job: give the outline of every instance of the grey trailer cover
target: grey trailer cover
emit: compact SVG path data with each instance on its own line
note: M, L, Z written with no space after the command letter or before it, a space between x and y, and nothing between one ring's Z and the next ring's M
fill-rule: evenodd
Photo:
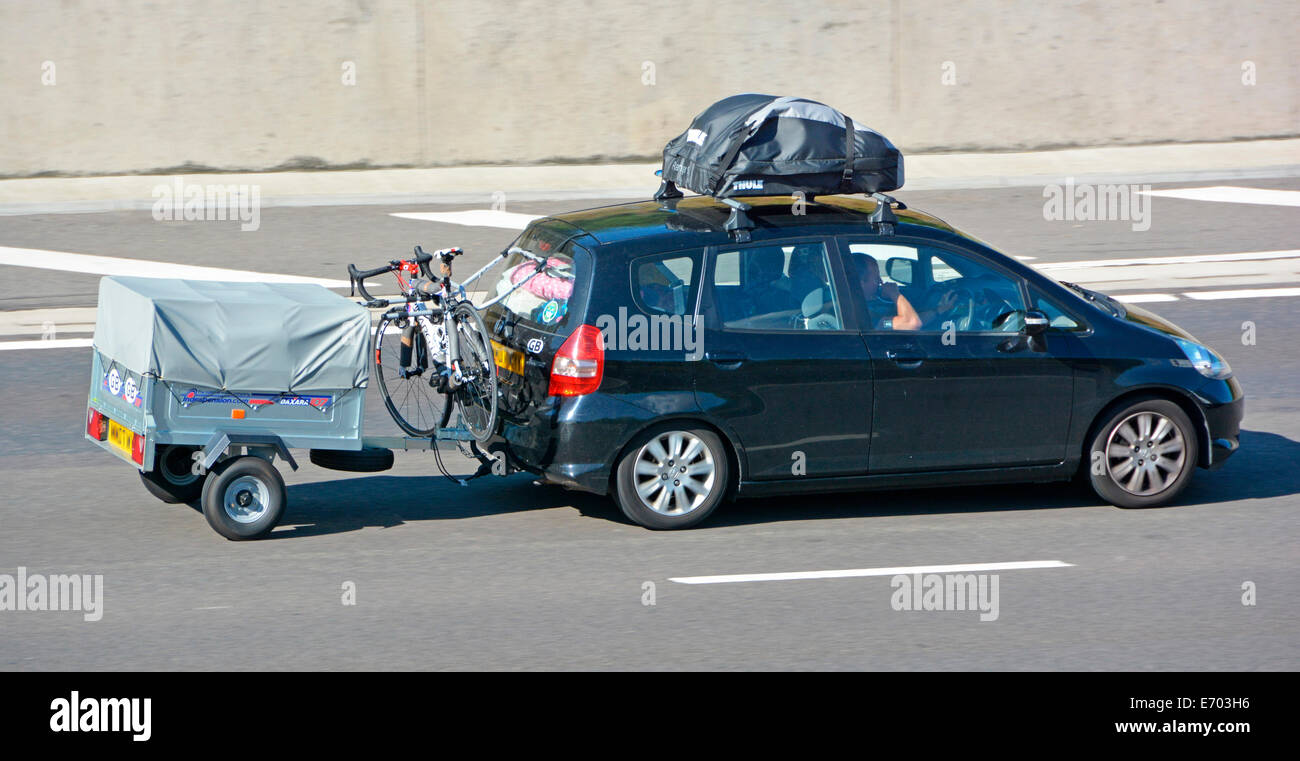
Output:
M321 393L365 386L368 380L370 315L364 307L319 285L198 281L133 277L103 277L100 286L94 346L102 354L141 374L150 373L168 383L245 392Z

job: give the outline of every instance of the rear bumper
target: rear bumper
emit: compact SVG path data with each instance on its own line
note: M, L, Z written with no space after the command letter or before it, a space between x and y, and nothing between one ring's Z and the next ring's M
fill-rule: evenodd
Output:
M615 459L632 434L655 420L653 413L604 394L596 393L578 397L564 398L550 397L523 416L502 415L502 430L488 445L488 450L503 450L512 466L539 475L544 481L587 492L608 495Z

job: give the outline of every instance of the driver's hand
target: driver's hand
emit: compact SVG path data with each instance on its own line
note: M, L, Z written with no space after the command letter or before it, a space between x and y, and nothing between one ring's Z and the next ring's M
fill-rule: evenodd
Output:
M890 301L897 301L900 295L899 286L893 282L883 283L880 291L881 295L886 299Z
M956 292L951 289L944 294L936 305L937 313L944 314L950 311L956 306L958 299Z

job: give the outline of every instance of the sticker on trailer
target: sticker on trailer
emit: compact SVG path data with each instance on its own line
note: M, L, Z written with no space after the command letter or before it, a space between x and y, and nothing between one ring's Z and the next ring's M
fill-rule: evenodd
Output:
M246 404L257 409L269 406L309 406L319 408L327 407L331 404L333 397L329 395L315 396L302 396L290 393L272 394L254 394L245 399L227 392L218 392L202 391L192 388L183 395L184 404L218 403L223 404L242 405Z
M102 382L102 387L115 397L124 400L127 404L137 407L142 407L142 400L139 383L129 372L125 373L121 372L114 366L105 375Z

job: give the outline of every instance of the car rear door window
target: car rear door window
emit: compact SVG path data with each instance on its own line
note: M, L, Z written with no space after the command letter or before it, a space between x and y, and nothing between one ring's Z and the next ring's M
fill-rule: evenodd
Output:
M698 252L653 255L632 260L631 266L632 293L637 306L642 311L652 315L658 314L680 316L692 314L694 310L699 256Z
M821 242L801 242L789 244L767 244L720 250L716 256L711 278L712 300L723 328L733 330L786 331L839 330L843 328L843 313L835 290L826 245Z

